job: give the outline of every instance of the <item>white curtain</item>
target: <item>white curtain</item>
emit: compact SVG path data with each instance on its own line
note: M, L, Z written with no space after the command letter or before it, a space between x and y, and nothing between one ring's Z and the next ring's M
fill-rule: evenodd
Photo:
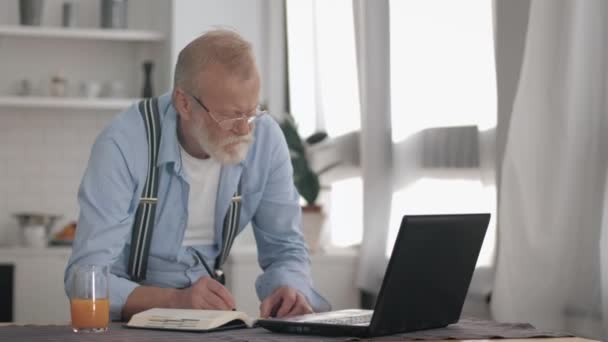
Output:
M361 116L360 153L360 165L363 182L363 225L364 229L361 250L361 259L358 280L358 287L374 294L380 288L387 262L385 256L390 214L392 191L392 143L391 139L389 25L389 7L388 0L353 0L354 12Z
M402 215L494 211L494 126L496 110L491 17L491 3L484 0L472 1L459 5L449 0L421 1L411 0L353 0L355 24L361 117L359 156L363 187L363 234L358 286L372 294L379 290ZM480 299L486 312L487 276L477 271L471 289ZM487 235L488 256L486 266L492 262L493 236L491 228ZM405 15L410 25L398 25ZM481 125L484 131L479 131L477 125Z
M602 311L608 316L608 311L602 309L602 299L606 305L608 262L606 249L608 226L608 212L605 191L608 134L606 118L608 113L607 92L608 2L601 0L531 0L526 44L518 86L508 129L499 189L499 239L496 276L492 304L493 314L498 321L525 321L544 329L564 330L579 335L603 339Z

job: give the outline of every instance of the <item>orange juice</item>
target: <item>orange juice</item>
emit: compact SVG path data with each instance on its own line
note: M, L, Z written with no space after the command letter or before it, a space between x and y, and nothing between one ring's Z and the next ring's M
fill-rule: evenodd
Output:
M87 299L73 298L71 301L71 309L72 327L75 329L94 329L107 328L109 323L109 298L101 299Z

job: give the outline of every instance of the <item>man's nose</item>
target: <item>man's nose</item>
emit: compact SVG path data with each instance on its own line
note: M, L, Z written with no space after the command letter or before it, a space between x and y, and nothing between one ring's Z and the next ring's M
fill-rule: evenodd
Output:
M245 135L249 134L251 130L251 125L246 121L248 120L238 120L234 126L232 130L236 135L244 136Z

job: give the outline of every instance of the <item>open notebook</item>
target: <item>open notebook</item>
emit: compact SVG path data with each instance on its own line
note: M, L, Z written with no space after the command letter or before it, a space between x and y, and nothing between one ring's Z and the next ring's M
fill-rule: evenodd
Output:
M154 308L135 314L125 326L131 328L171 330L190 331L198 331L202 332L249 327L251 327L255 324L255 320L243 312L237 311L206 310L184 309L168 309Z

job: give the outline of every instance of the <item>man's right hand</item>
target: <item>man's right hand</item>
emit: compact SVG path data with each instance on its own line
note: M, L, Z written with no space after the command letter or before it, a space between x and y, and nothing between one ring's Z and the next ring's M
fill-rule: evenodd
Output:
M209 310L232 310L236 307L234 299L232 295L222 284L208 276L205 276L200 278L190 287L182 289L176 291L172 306L176 308L206 309Z

